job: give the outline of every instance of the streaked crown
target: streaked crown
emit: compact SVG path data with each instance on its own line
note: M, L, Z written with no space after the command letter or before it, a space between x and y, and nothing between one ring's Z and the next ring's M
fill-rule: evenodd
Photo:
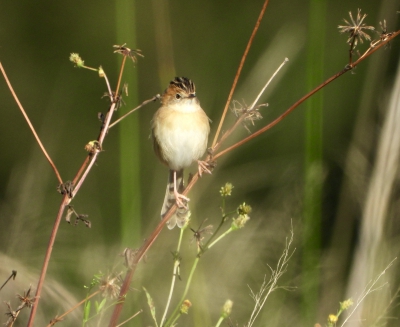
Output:
M175 77L175 79L174 80L170 82L170 86L168 87L175 89L175 91L181 93L185 93L189 95L195 96L195 86L193 82L189 79L185 77Z
M185 104L200 104L196 96L194 83L189 79L185 77L175 77L174 81L171 81L168 87L165 91L161 99L162 105L168 105L180 103Z

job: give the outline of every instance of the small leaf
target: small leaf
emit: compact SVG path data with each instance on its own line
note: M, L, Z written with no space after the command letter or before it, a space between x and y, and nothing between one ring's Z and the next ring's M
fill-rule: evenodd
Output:
M105 297L100 303L100 305L97 301L95 302L96 306L96 313L98 314L103 308L105 304L107 299Z
M84 316L83 318L84 322L88 321L90 314L91 306L91 302L89 301L85 304L84 311Z
M158 325L156 320L155 309L154 302L151 296L144 286L143 288L146 294L151 314L156 325L157 327Z

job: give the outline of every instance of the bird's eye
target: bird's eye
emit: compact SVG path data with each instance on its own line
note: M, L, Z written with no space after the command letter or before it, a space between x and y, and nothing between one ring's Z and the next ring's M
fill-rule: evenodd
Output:
M180 100L182 96L178 93L175 95L175 98L178 100Z

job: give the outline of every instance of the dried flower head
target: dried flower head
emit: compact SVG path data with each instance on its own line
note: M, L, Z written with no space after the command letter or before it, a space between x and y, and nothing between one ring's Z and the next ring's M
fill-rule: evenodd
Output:
M65 218L68 223L71 223L71 218L73 214L75 216L75 220L74 225L75 227L81 220L87 226L85 227L91 228L91 222L87 219L88 215L86 214L78 214L75 210L72 205L68 205L68 209Z
M99 283L99 288L102 293L103 297L107 297L113 299L117 298L119 294L120 290L121 278L121 273L118 274L114 273L110 273L109 275L105 276L101 276L98 281Z
M4 302L6 305L8 309L8 311L4 314L9 317L6 323L5 322L5 326L13 326L13 324L17 318L19 313L19 311L13 311L9 302Z
M220 191L219 191L222 197L224 197L231 196L232 190L234 187L231 183L227 183L222 187L221 187Z
M134 63L138 62L137 61L137 56L144 57L144 55L142 54L140 49L137 49L133 50L125 46L127 44L125 43L122 45L113 45L113 48L115 48L114 53L118 53L124 56L129 57L131 58Z
M345 19L344 20L347 25L341 26L343 25L338 26L340 33L349 33L350 35L347 41L348 44L353 45L353 48L355 48L359 40L362 44L364 39L370 41L371 37L363 30L372 30L376 29L372 26L367 26L363 21L367 15L365 14L361 15L361 9L358 9L356 20L355 21L350 11L349 15L351 19L351 23Z
M65 183L58 185L57 190L60 194L65 195L63 194L68 194L69 198L72 198L72 194L74 189L74 185L72 181L66 181Z
M31 287L31 285L27 291L22 294L24 295L17 294L17 297L21 303L21 304L18 309L22 309L24 307L30 308L32 307L34 303L36 298L34 297L30 298Z
M237 100L233 100L231 109L237 118L238 117L244 116L243 120L244 122L244 126L249 133L250 133L250 131L246 124L246 122L250 122L254 127L254 121L259 120L263 118L260 112L259 113L259 108L264 106L268 106L268 104L261 104L257 106L253 107L249 107L245 102L241 103Z

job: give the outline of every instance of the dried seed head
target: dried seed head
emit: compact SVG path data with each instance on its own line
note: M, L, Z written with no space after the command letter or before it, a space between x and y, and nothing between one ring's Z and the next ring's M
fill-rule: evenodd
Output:
M112 273L99 279L99 288L102 293L103 297L107 297L113 299L117 298L119 294L120 291L121 273L119 274Z
M23 309L21 308L25 307L30 308L32 307L34 303L36 298L34 297L30 298L31 286L30 286L28 290L21 295L17 294L17 297L21 303L21 304L19 308Z
M351 23L345 19L344 20L347 25L339 25L338 27L341 33L349 33L350 37L348 38L347 43L351 45L353 44L353 49L356 47L358 42L363 43L363 39L370 41L371 37L364 31L367 30L372 30L376 29L372 26L368 26L363 22L367 15L365 14L361 15L361 9L358 9L357 16L355 20L354 19L351 12L349 12L349 17L350 15Z

